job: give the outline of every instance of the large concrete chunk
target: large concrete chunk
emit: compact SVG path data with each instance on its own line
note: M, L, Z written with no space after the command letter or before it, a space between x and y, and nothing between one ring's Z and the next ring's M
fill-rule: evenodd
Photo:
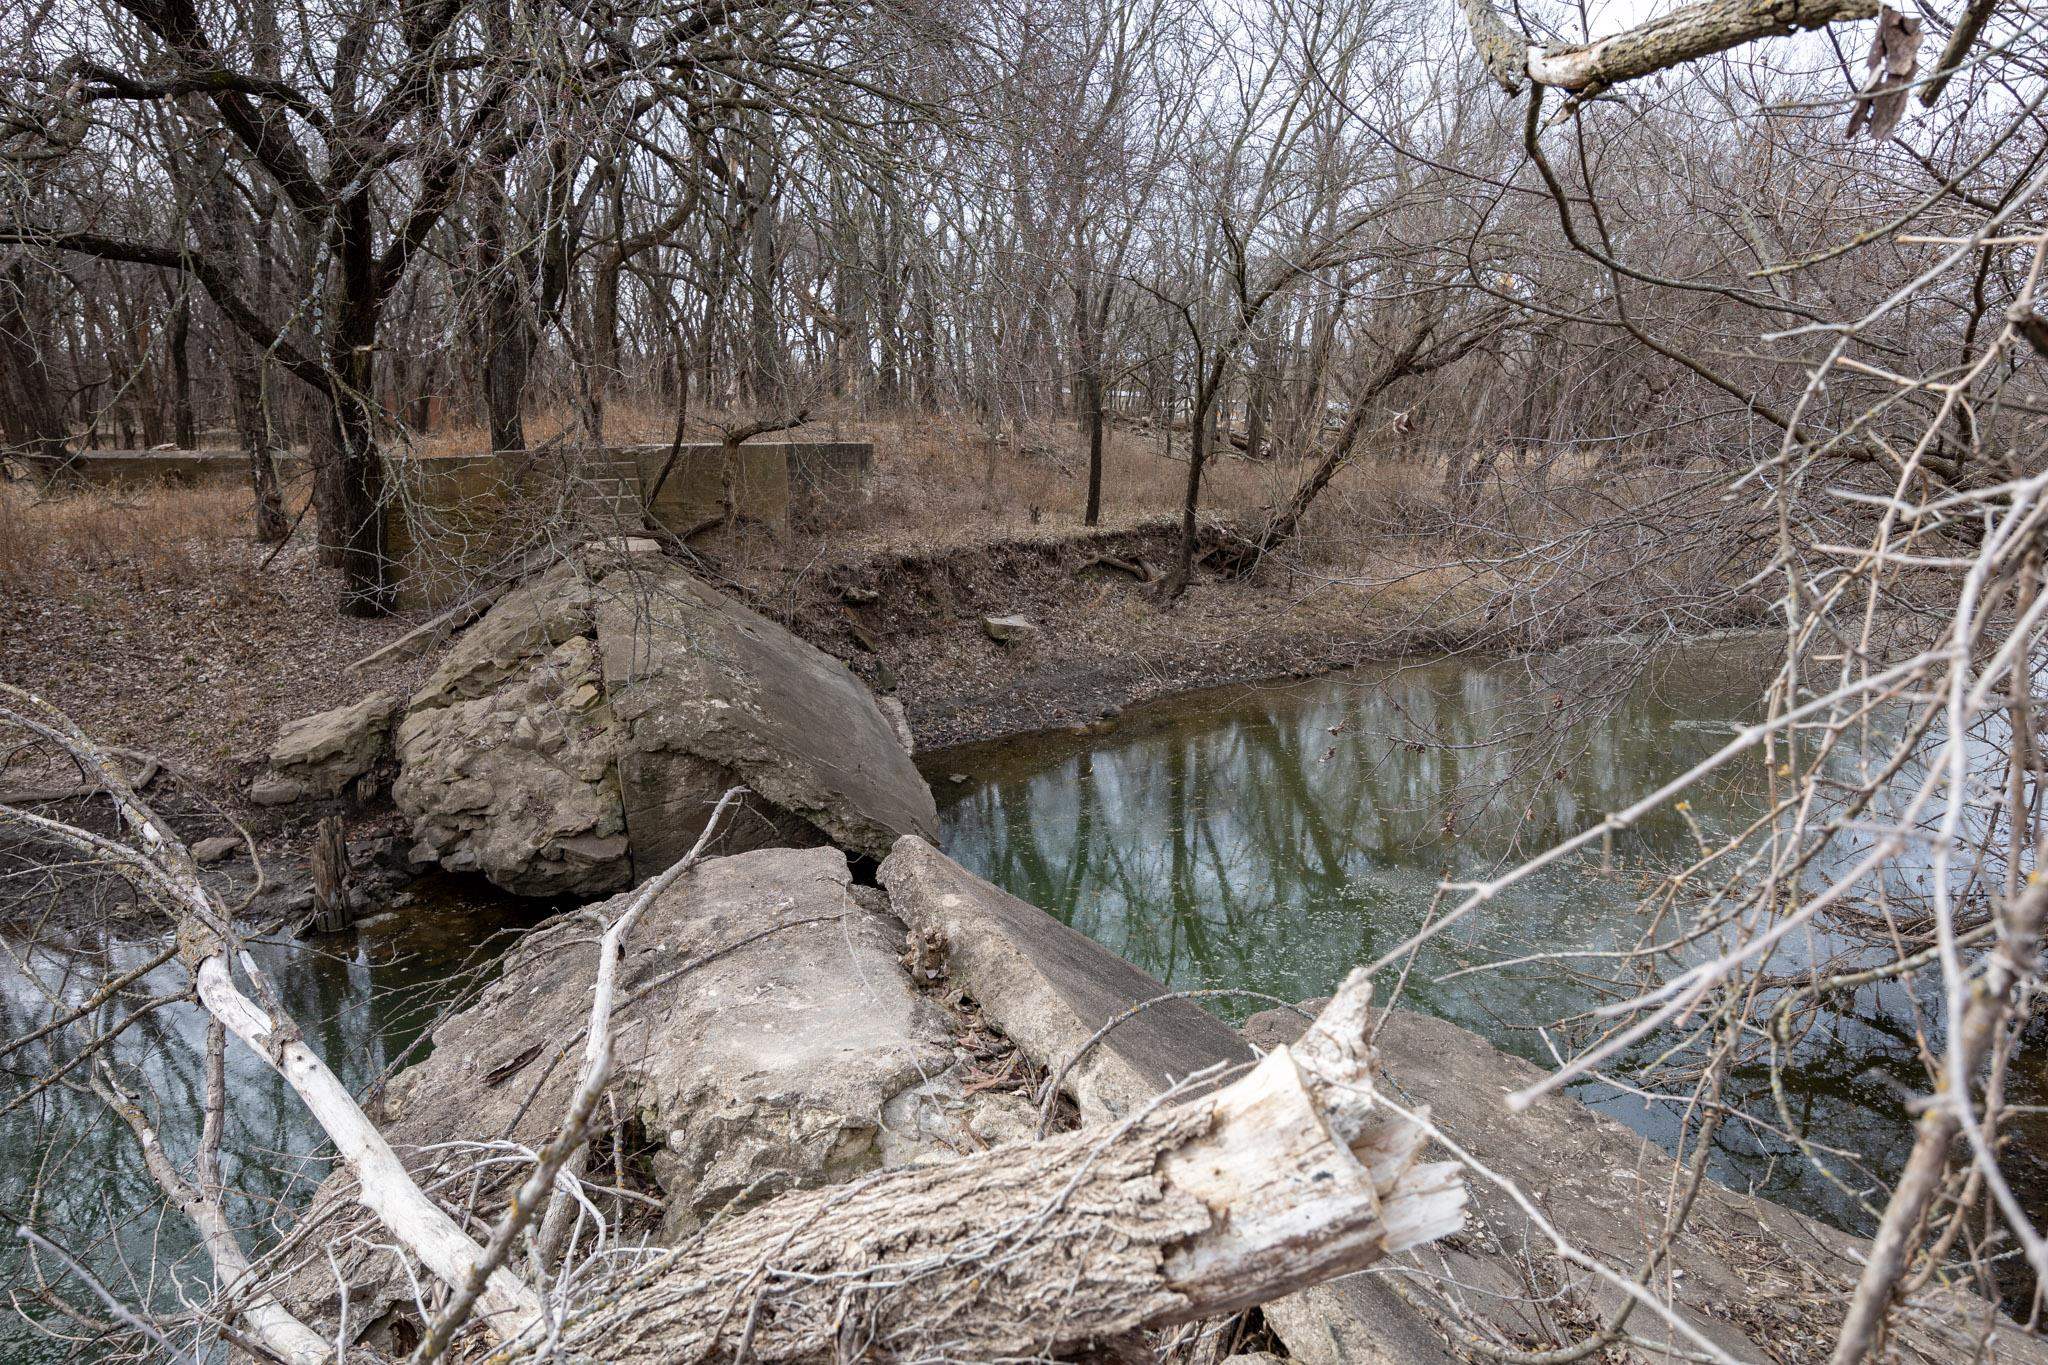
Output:
M654 1168L671 1205L671 1223L685 1226L743 1193L750 1203L784 1189L826 1183L881 1164L879 1134L887 1102L952 1065L945 1017L914 990L900 962L901 928L857 899L844 855L833 848L765 850L706 860L658 897L635 926L622 964L615 1017L615 1096L664 1152ZM574 1059L547 1072L554 1050L574 1037L588 1019L600 926L624 910L630 893L551 922L508 953L501 976L476 1004L436 1029L432 1056L395 1081L388 1104L395 1137L414 1144L509 1132L517 1141L541 1141L559 1125L575 1081ZM521 1116L517 1109L537 1085L539 1097Z
M723 1207L742 1208L786 1190L838 1181L883 1165L885 1113L892 1101L954 1065L945 1014L914 990L900 961L901 926L863 903L838 849L765 850L704 861L649 905L628 941L617 984L614 1074L609 1088L622 1119L638 1129L623 1140L658 1148L651 1167L666 1202L665 1235L680 1236ZM535 1147L559 1128L577 1079L602 930L628 903L625 895L561 917L530 933L505 956L501 975L475 1004L435 1028L431 1055L396 1078L385 1100L386 1133L418 1172L469 1165L477 1153L436 1144L511 1140ZM378 1303L405 1302L404 1273L366 1237L354 1242L345 1269L356 1314L375 1315ZM303 1275L302 1295L332 1297L332 1277L322 1261ZM316 1198L316 1211L333 1211L345 1184L335 1176Z
M752 793L719 835L718 851L830 842L879 859L900 833L936 834L936 807L887 714L846 667L655 554L635 553L630 541L590 545L501 600L455 646L413 698L399 733L396 803L412 821L416 852L449 868L481 870L500 886L526 895L601 894L666 869L693 845L721 794L738 785Z
M1056 1069L1101 1027L1135 1004L1169 993L1157 980L1031 905L976 877L919 838L904 837L878 871L894 911L917 933L935 931L945 938L948 976L1030 1057ZM1127 1113L1183 1077L1217 1063L1249 1060L1253 1054L1231 1029L1190 1001L1171 1001L1146 1009L1113 1031L1068 1073L1066 1087L1088 1121Z
M729 781L743 783L773 809L735 823L737 846L800 841L813 829L844 848L881 858L901 834L937 837L934 799L875 697L842 663L679 569L607 578L598 620L607 688L630 737L621 749L620 772L637 876L651 875L681 855L700 833L710 805Z

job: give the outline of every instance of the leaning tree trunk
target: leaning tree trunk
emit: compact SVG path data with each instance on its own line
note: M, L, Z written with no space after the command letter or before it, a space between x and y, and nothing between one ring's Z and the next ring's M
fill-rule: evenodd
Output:
M1455 1164L1419 1162L1425 1130L1377 1096L1368 1030L1369 977L1356 971L1297 1045L1272 1052L1242 1079L1213 1095L1045 1141L1010 1145L954 1162L886 1171L846 1187L795 1193L719 1225L621 1295L572 1320L561 1344L615 1362L872 1360L1041 1358L1145 1328L1161 1328L1250 1307L1458 1230L1466 1195Z
M1471 322L1461 334L1424 352L1424 345L1437 329L1436 320L1426 319L1414 326L1406 337L1354 391L1347 419L1316 465L1281 508L1274 513L1251 544L1237 547L1224 564L1225 571L1234 575L1248 574L1262 559L1294 539L1314 502L1350 459L1363 434L1375 401L1399 380L1439 370L1463 358L1494 333L1497 316Z

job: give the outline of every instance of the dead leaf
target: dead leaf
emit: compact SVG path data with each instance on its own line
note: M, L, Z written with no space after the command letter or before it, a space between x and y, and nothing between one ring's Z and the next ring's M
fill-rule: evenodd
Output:
M1903 112L1917 68L1917 55L1921 40L1922 20L1885 5L1881 10L1866 65L1862 96L1856 99L1845 135L1852 140L1861 132L1876 141L1891 137Z

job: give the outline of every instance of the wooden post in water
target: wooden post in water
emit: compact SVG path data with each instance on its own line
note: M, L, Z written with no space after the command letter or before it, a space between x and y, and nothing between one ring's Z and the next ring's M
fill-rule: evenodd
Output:
M313 928L317 933L338 933L348 928L352 919L349 895L352 879L342 824L339 816L327 815L320 822L312 853L312 876L315 905Z

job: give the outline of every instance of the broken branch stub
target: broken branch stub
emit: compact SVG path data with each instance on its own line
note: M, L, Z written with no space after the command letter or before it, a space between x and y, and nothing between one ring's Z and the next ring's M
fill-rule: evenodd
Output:
M1249 1307L1457 1230L1466 1194L1455 1163L1422 1163L1423 1130L1377 1102L1366 1020L1370 978L1355 972L1300 1043L1271 1053L1238 1081L1213 1094L1043 1141L1012 1144L956 1161L886 1171L846 1186L790 1194L714 1227L569 1324L561 1343L625 1362L750 1358L768 1361L913 1358L940 1349L951 1358L1034 1357L1144 1328L1160 1328Z

